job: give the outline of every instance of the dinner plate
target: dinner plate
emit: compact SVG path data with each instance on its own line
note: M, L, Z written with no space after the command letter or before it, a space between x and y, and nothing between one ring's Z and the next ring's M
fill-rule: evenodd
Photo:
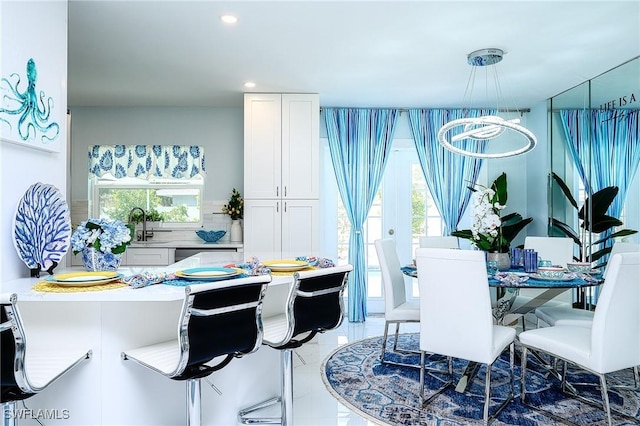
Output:
M110 283L118 280L122 278L123 274L112 272L76 272L78 273L58 274L53 276L49 276L43 279L49 283L61 286L72 286L83 287L99 285Z
M81 281L85 282L94 281L100 281L105 279L114 278L121 274L113 271L97 271L93 272L89 271L83 271L81 272L77 272L56 274L52 276L54 281L61 282L76 282Z
M307 268L310 264L306 261L301 261L289 259L282 259L284 260L279 260L263 261L263 265L274 271L286 272L295 271L301 270Z
M548 277L540 276L540 275L536 273L532 273L531 272L530 277L537 280L550 281L570 281L576 278L576 275L571 273L564 274L562 277Z
M201 281L214 281L234 277L242 273L242 270L235 268L219 268L206 267L202 268L194 268L176 271L175 275L186 280Z

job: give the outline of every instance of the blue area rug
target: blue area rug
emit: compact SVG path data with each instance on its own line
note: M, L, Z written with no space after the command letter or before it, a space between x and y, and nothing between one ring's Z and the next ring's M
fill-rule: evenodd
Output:
M379 360L382 337L375 337L352 343L338 348L324 360L321 370L326 387L340 402L362 416L379 424L392 425L459 425L482 424L485 367L481 367L475 380L469 387L467 393L458 393L452 388L438 396L423 408L419 408L419 369L381 364ZM491 425L561 425L563 418L579 425L606 425L603 409L586 404L561 392L559 380L547 375L545 370L530 357L527 366L527 403L554 414L547 414L520 403L520 365L517 356L515 374L515 396L513 401L504 408ZM640 424L640 391L614 389L609 392L611 407L636 418L635 420L613 414L613 423L618 426ZM508 350L494 365L492 372L492 396L499 398L508 393L509 379ZM609 387L619 384L633 385L633 376L630 369L606 376ZM425 393L427 397L447 380L447 375L425 374ZM567 374L568 382L589 383L598 383L594 375L570 368ZM401 334L398 348L418 350L419 334ZM400 355L388 352L386 358L394 361L419 365L419 355ZM600 402L599 388L593 387L580 387L581 394ZM467 365L467 361L455 360L454 365L454 379L459 378ZM428 361L429 366L446 370L446 361ZM498 406L501 400L492 401L491 412Z

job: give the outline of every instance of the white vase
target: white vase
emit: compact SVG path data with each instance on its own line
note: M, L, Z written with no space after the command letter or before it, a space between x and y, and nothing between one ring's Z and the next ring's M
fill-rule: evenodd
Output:
M230 228L230 241L233 242L242 242L243 238L243 233L242 228L240 224L240 220L232 220L232 224Z

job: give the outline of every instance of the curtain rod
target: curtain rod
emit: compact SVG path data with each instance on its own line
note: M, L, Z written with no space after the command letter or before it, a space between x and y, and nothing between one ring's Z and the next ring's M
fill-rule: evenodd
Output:
M365 109L397 109L401 112L406 112L410 109L492 109L490 108L406 108L384 107L371 107L373 108L365 107L320 107L320 112L327 108L342 108ZM531 108L518 108L516 109L498 109L498 112L508 112L527 113L531 112Z

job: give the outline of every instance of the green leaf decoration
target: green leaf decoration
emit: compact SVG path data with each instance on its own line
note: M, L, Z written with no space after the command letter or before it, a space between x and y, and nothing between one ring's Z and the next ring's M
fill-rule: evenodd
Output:
M618 193L620 189L616 186L608 186L596 192L586 199L584 205L578 210L577 217L581 222L578 229L589 230L596 234L602 234L608 232L614 228L622 226L623 222L616 218L606 214ZM578 246L581 258L583 251L589 247L584 247L578 233L565 223L554 218L550 218L550 224L552 229L572 238ZM589 243L592 250L613 239L635 234L638 231L627 229L621 229L607 236L606 235L594 242ZM558 175L551 173L552 179L561 189L568 201L577 209L577 205L568 187ZM593 262L601 258L610 252L610 246L594 251L587 260ZM597 266L600 267L606 265L606 262Z
M508 197L507 192L507 177L506 173L502 173L493 183L491 187L495 192L494 200L503 206L506 205Z
M581 241L577 233L568 225L554 218L551 218L551 226L555 229L559 230L561 232L566 236L573 239L576 244L581 245Z
M572 195L570 190L566 184L564 182L558 175L553 172L551 174L553 178L560 188L567 199L570 203L576 210L578 209L578 205L576 201Z
M624 237L638 233L638 231L629 229L623 229L623 230L615 232L607 237L593 242L594 245L600 244L610 239L620 238Z

